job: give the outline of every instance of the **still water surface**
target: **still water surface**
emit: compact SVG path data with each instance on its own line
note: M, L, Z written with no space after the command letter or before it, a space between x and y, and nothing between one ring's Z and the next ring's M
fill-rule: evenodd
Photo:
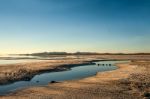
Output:
M57 72L50 72L44 73L37 75L34 76L31 80L27 81L17 81L13 83L6 85L0 85L0 95L8 94L9 93L14 91L18 89L34 86L43 86L48 84L49 82L54 81L59 81L74 80L83 78L95 75L97 72L101 72L113 70L117 69L117 66L116 68L115 63L119 63L126 62L128 61L99 61L101 62L96 62L96 64L94 65L84 65L71 68L70 70ZM97 64L105 64L104 67L103 65L98 66ZM106 64L112 64L110 65L112 66L107 65Z

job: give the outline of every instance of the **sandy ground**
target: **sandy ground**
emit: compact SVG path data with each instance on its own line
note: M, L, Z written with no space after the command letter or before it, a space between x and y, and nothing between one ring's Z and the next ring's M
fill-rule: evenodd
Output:
M145 60L144 61L144 56L140 56L141 58L134 56L134 59L132 56L132 63L130 63L118 64L119 69L116 70L99 73L95 76L79 80L69 81L58 83L50 84L44 87L35 87L29 88L22 90L20 90L16 92L6 96L1 96L0 98L3 99L141 99L145 98L149 99L150 97L150 77L149 73L150 69L150 62L148 57L146 56ZM90 59L88 58L87 60L87 58L81 61L78 60L74 60L64 61L68 63L65 64L75 63L77 62L81 63L84 61L95 59L98 59L102 56L94 57L96 56L91 57L90 55ZM109 57L109 59L125 59L128 57L126 56L121 56L120 58L117 56L111 56L113 57ZM48 66L48 68L53 66L53 67L61 65L56 63L57 65L52 64L52 65ZM43 65L43 67L39 66L41 68L46 68L44 67L48 65ZM32 68L33 64L33 62L31 66ZM62 62L59 63L63 64Z
M89 64L88 59L75 59L71 60L67 59L69 60L56 60L42 61L38 62L24 63L13 64L5 65L1 65L0 68L0 84L5 84L9 83L8 84L18 80L28 80L32 79L33 76L40 73L48 71L50 72L51 71L56 71L65 70L69 68L70 65L70 68L72 64L72 66L75 65L80 65Z

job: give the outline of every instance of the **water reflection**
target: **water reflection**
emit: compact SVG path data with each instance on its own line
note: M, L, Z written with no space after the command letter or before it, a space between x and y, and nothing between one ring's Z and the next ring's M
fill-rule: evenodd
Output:
M106 71L113 70L117 68L115 65L115 63L127 62L125 61L103 61L99 62L95 62L97 63L94 65L87 65L70 68L72 69L67 71L53 72L44 73L42 74L36 75L31 79L27 79L30 81L18 81L14 83L7 85L0 85L0 94L5 94L9 93L14 90L27 87L32 86L38 86L47 85L49 82L54 81L61 81L70 80L79 79L95 75L97 72L101 72ZM99 66L101 65L98 66L98 64L111 64L111 66L107 65L103 65Z

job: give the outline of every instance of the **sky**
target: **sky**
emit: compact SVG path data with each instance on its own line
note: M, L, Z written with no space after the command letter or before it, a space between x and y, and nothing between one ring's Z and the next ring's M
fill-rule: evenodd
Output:
M9 54L18 53L27 53L49 51L57 51L74 52L78 51L93 52L98 52L102 53L106 52L113 53L127 52L125 53L140 52L150 52L150 45L149 47L150 39L150 0L0 0L0 54L9 53Z

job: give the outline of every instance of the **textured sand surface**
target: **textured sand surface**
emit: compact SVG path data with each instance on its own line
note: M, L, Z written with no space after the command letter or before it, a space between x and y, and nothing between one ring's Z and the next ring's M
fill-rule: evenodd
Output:
M119 69L116 70L99 73L97 73L97 75L83 79L79 80L69 81L58 83L50 84L46 86L42 87L33 87L18 91L6 96L1 96L0 98L3 99L137 99L150 98L149 94L150 90L150 79L149 75L150 69L150 60L149 62L146 55L146 59L139 59L139 57L130 63L118 64ZM98 57L94 58L98 60ZM72 60L75 62L77 61ZM121 58L124 59L126 58Z

